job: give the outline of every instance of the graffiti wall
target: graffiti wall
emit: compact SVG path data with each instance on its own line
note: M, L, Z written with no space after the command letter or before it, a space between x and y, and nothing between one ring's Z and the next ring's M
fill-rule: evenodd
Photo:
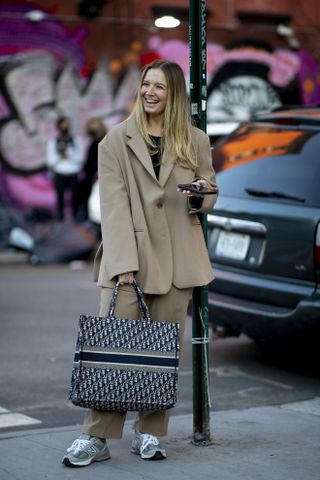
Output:
M89 76L85 69L86 59L83 43L89 33L85 28L69 29L62 23L48 17L39 23L31 22L22 16L31 6L12 2L0 7L0 14L15 14L0 23L0 199L22 209L38 207L54 209L54 195L51 179L46 169L46 147L48 140L55 135L55 121L61 113L71 119L74 134L82 135L85 142L84 126L90 117L97 116L102 117L107 129L127 116L134 100L140 67L154 58L166 58L180 63L188 81L189 55L189 43L174 39L163 41L158 36L151 36L147 45L138 48L135 55L136 62L130 62L115 76L108 59L100 58ZM287 103L320 103L319 69L307 52L292 52L288 50L274 50L264 45L244 44L238 43L228 48L212 43L208 43L208 123L213 124L247 119L253 112Z
M35 25L23 19L10 18L1 23L0 54L0 122L1 186L1 200L8 200L20 208L32 206L52 209L54 205L54 195L51 180L46 171L46 146L49 139L55 135L55 123L58 116L63 114L71 118L74 133L84 135L84 127L89 117L98 116L103 118L108 129L123 118L134 95L138 72L138 67L128 70L115 94L114 82L102 58L90 78L84 77L81 73L85 60L81 44L86 35L85 31L68 32L64 26L54 21L44 21ZM10 7L0 6L0 12L9 9L15 12L27 11L28 7Z

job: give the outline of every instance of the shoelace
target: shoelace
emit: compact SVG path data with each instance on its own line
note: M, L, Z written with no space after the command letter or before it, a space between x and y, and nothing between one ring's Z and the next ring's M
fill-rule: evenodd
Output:
M159 441L158 440L155 436L148 434L144 434L143 437L141 446L140 450L141 452L146 449L149 445L159 445Z
M72 450L74 453L78 453L80 449L87 446L90 442L89 440L81 439L76 439L73 443L66 451L70 453Z

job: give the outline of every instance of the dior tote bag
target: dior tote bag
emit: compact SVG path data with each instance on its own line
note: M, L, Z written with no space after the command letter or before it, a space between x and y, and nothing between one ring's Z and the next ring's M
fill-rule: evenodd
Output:
M143 294L138 284L134 282L133 286L136 292L141 312L141 320L135 320L114 317L115 305L119 290L119 282L115 286L107 317L81 315L79 319L78 333L70 389L70 399L73 404L82 407L104 411L149 411L169 409L175 405L177 394L179 354L179 324L175 323L152 321Z

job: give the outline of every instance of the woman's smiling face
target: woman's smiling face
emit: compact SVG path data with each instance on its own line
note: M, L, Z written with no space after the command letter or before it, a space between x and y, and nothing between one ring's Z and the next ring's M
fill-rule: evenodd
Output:
M141 87L140 94L144 108L145 112L149 115L156 116L162 116L166 107L168 93L167 90L167 84L165 76L162 70L157 68L152 68L147 71Z

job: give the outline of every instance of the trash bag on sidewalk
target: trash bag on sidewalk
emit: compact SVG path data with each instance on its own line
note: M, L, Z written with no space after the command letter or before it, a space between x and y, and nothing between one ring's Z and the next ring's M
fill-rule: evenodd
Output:
M33 234L35 241L34 249L30 257L30 263L35 264L62 263L67 263L76 260L85 260L89 258L96 248L98 241L98 233L96 228L89 222L82 223L64 222L49 222L51 223L33 225Z
M19 250L24 250L30 252L33 248L34 244L33 239L28 230L23 214L12 207L5 205L0 205L0 249L6 249L15 248Z

